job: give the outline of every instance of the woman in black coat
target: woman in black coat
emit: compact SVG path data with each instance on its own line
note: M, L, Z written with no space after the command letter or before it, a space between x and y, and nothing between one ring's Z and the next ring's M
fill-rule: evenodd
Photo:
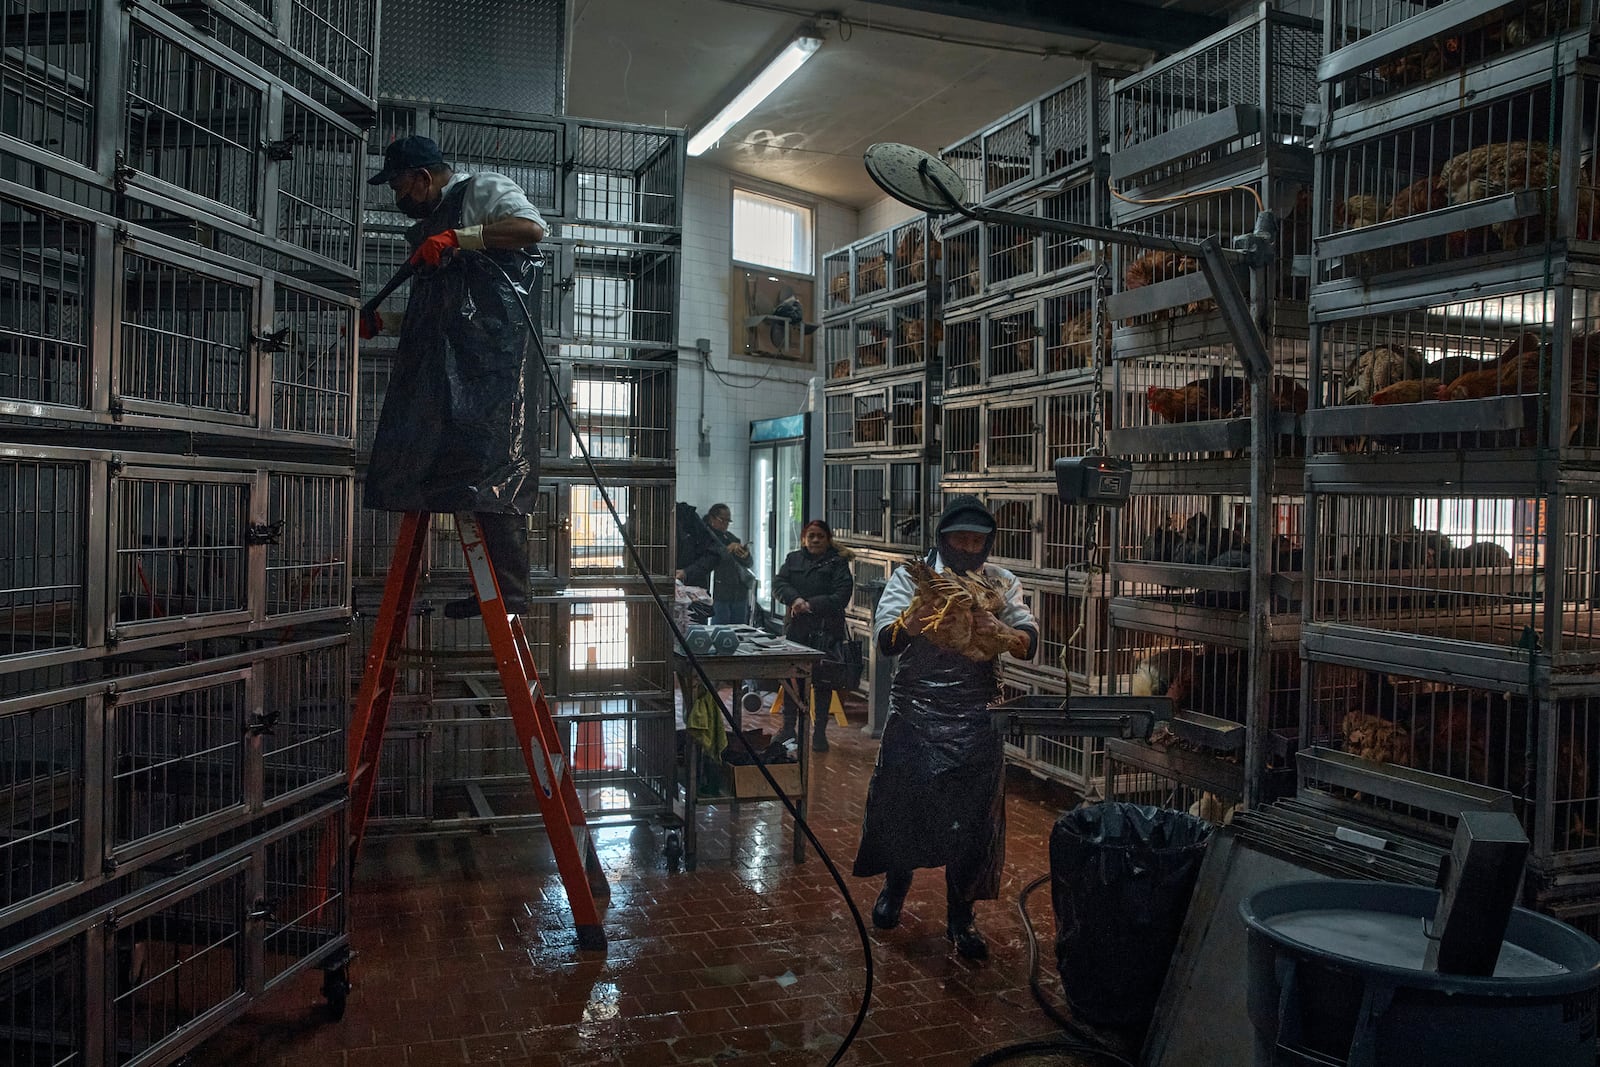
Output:
M788 604L785 636L794 641L820 650L830 650L846 638L845 611L854 588L849 566L850 550L834 546L830 527L821 520L810 520L801 532L802 549L790 553L776 576L776 598ZM813 751L826 751L828 747L825 732L833 689L814 677L812 688L815 717L812 741ZM782 742L796 736L797 710L786 708L782 728L776 740Z

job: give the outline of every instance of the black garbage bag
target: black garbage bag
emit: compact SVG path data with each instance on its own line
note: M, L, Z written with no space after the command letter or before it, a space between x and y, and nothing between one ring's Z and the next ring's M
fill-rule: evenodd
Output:
M1067 812L1055 823L1050 840L1052 896L1057 929L1056 948L1058 969L1074 1016L1094 1025L1128 1027L1149 1023L1177 942L1212 827L1209 823L1180 811L1108 801Z
M919 868L946 867L957 894L967 900L995 899L1004 862L1005 811L1003 790L1004 746L987 709L999 694L996 662L979 663L919 639L903 655L890 690L890 707L866 801L861 838L852 873L862 877Z
M395 511L527 513L537 488L543 369L531 354L532 336L517 295L519 291L537 323L540 266L536 259L519 250L456 252L436 268L422 267L413 275L400 343L372 446L365 486L366 507Z

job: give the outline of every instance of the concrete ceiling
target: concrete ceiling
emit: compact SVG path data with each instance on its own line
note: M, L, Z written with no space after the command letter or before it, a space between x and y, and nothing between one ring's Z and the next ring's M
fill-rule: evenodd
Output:
M758 0L572 0L567 108L574 116L697 128L799 31L825 11L824 45L809 62L701 158L720 167L861 208L882 198L861 165L862 152L873 142L893 139L935 151L1082 72L1086 60L1137 69L1154 53L1122 42L1126 33L1083 32L1119 40L1115 44L1038 28L1061 25L1062 14L1021 17L1023 7L1116 9L1120 0L1053 0L1053 6L1022 0L944 0L926 3L843 0L822 10ZM1186 17L1182 9L1205 8L1204 0L1179 0L1171 14L1173 26ZM984 13L982 20L916 9Z

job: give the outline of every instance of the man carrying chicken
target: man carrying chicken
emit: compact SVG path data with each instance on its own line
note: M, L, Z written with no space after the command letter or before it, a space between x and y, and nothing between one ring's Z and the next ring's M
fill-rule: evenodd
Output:
M881 595L874 619L875 638L882 653L903 657L891 687L889 715L868 793L854 875L886 875L872 914L875 927L895 928L916 867L945 867L947 935L963 958L987 959L988 945L975 926L973 901L997 898L1004 857L1003 740L993 727L988 708L998 695L998 656L1006 652L1023 659L1031 656L1039 636L1033 615L1023 602L1019 580L1008 570L986 562L997 532L994 517L974 495L951 498L937 526L936 545L924 561L895 570Z

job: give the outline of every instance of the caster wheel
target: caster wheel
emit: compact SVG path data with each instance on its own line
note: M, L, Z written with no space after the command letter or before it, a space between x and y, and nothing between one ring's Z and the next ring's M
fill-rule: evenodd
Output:
M324 978L321 991L329 1017L336 1022L343 1018L349 993L352 987L348 979L348 968L346 964L324 971Z

